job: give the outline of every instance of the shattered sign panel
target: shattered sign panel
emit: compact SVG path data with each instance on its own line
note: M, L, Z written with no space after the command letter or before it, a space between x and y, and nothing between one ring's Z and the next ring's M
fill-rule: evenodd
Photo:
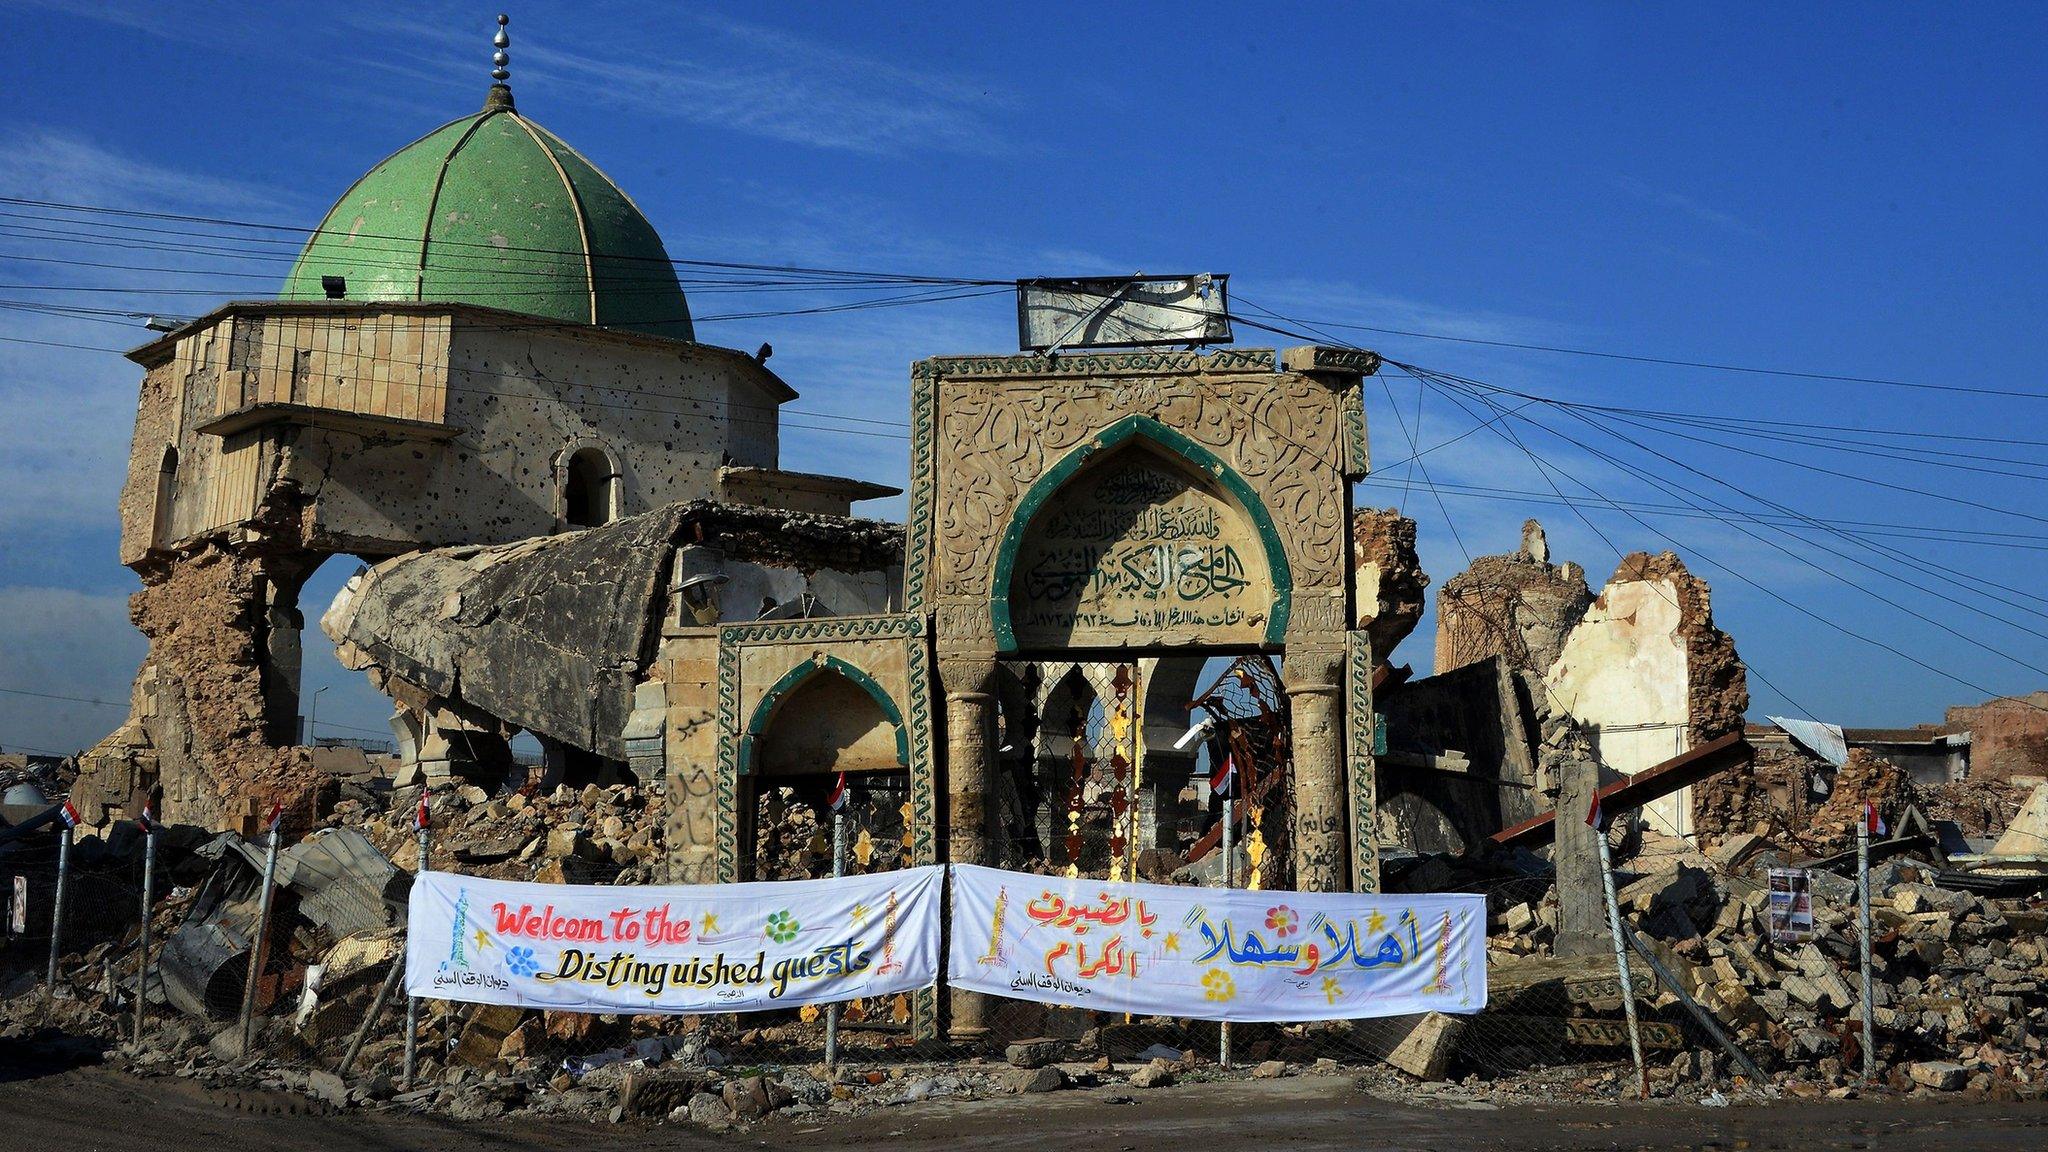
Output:
M1018 282L1019 330L1020 348L1027 350L1172 344L1228 343L1232 338L1226 300L1227 276L1204 274L1191 276L1028 280Z

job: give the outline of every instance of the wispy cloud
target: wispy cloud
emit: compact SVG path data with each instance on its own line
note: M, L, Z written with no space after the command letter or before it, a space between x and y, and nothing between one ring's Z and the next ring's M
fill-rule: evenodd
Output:
M0 693L0 731L8 750L30 749L69 753L92 744L122 722L128 691L127 679L144 654L145 641L129 622L126 596L60 588L0 586L0 687L106 702L101 704Z
M51 128L14 128L0 135L0 189L15 197L101 204L144 204L246 209L275 208L279 198L263 185L170 168L103 147L86 137Z
M748 134L788 143L874 156L932 152L986 156L1017 151L1023 143L1003 121L1019 102L1008 94L930 66L913 66L745 21L704 13L680 15L662 11L654 18L687 28L641 26L624 32L616 20L579 29L573 50L514 28L512 53L514 90L583 101L602 100L641 115ZM449 63L455 52L474 52L479 37L409 15L348 11L337 18L388 46L377 66L430 84L482 81L482 73L456 75ZM668 45L658 56L645 50L649 42Z
M1632 175L1623 174L1615 178L1615 184L1623 190L1660 208L1735 235L1753 237L1761 234L1759 230L1735 214L1678 191L1654 186Z
M535 66L530 75L543 87L564 87L685 121L792 143L878 156L928 151L988 156L1014 150L1016 142L998 121L1010 101L961 80L743 22L705 18L710 36L689 38L690 49L659 61L617 46L598 54L543 47L525 49L524 59Z

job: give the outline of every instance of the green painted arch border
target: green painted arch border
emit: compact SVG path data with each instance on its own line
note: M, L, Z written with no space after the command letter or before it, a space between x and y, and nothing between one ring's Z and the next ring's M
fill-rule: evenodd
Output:
M755 775L758 737L763 734L781 702L801 685L818 675L834 671L850 680L868 694L880 707L885 717L894 726L899 764L907 767L909 763L908 732L900 710L884 688L867 672L836 656L825 656L799 663L771 685L755 708L740 739L740 770L747 775Z
M1273 585L1273 602L1266 630L1266 644L1282 645L1291 608L1292 577L1285 549L1268 509L1249 483L1229 465L1203 445L1151 417L1130 414L1098 432L1073 449L1035 480L1016 504L996 554L990 597L993 628L999 651L1017 652L1009 600L1016 556L1031 522L1059 490L1093 459L1136 438L1145 438L1216 480L1250 517L1262 544Z

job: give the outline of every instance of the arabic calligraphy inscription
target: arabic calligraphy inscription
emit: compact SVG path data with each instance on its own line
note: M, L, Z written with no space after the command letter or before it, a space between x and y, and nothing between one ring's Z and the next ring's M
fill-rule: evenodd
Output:
M1030 646L1138 645L1173 642L1197 633L1208 643L1260 642L1273 598L1271 579L1257 532L1238 509L1181 470L1142 451L1126 452L1078 477L1038 513L1019 551L1011 589L1012 623L1020 643Z

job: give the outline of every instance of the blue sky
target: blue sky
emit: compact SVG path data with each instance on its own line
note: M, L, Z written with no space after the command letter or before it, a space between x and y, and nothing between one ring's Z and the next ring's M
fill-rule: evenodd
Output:
M1312 322L2047 395L2048 226L2043 217L2048 11L2038 6L1353 5L829 5L691 3L687 6L525 4L513 10L513 84L522 110L574 143L635 197L679 257L984 277L1227 271L1236 303ZM1716 615L1755 670L1756 709L1867 725L1938 719L1944 705L2048 686L2048 446L2048 425L2048 400L1686 368L1328 328L1401 361L1547 399L1713 416L1695 424L1606 425L1541 403L1486 429L1439 390L1392 372L1368 395L1378 473L1358 498L1415 514L1436 585L1476 555L1513 548L1525 515L1544 519L1556 557L1579 560L1598 584L1622 550L1676 548L1714 586ZM480 105L495 7L10 3L0 10L0 195L312 226L356 175L418 135ZM0 687L120 701L143 647L124 606L136 580L115 559L115 512L139 372L117 356L21 341L129 347L142 328L0 309ZM801 399L786 418L785 465L901 483L901 429L842 419L904 419L908 363L927 354L1013 349L1014 309L998 297L908 309L701 323L700 338L749 350L766 339ZM285 263L93 247L29 235L0 222L0 298L193 313L218 300L274 293ZM75 748L106 732L121 709L0 694L0 747ZM323 653L309 631L309 689L323 685L322 729L382 731L383 701ZM1684 500L1754 509L1752 495L1876 537L1662 514ZM756 309L759 298L692 293L699 316ZM1395 657L1429 668L1429 623ZM1661 506L1632 520L1589 494ZM1417 421L1428 474L1403 464ZM324 568L311 595L328 596L347 572ZM172 285L219 295L150 296Z

